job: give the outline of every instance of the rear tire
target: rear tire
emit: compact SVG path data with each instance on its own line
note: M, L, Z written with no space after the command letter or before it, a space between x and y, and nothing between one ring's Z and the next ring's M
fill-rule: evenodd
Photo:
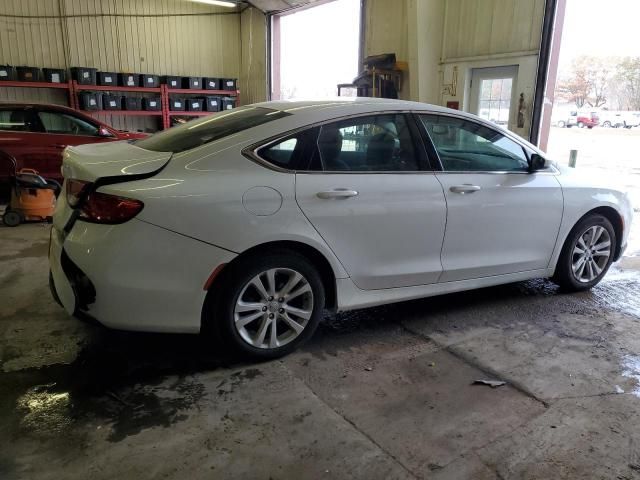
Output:
M226 272L222 289L215 297L214 304L210 310L213 314L206 319L211 331L219 331L222 338L232 345L233 349L249 357L263 360L277 358L289 353L308 340L314 333L324 311L325 293L321 278L314 266L303 256L293 251L282 249L267 253L247 256L231 267L232 271Z
M556 267L556 271L552 279L556 283L565 291L572 292L587 290L598 284L607 272L613 260L617 243L615 231L610 221L604 216L597 214L590 214L579 221L570 232L563 247Z
M577 126L580 128L584 128L584 126L585 126L583 122L578 122Z
M559 128L564 128L566 125L567 124L563 121L559 121L557 124Z

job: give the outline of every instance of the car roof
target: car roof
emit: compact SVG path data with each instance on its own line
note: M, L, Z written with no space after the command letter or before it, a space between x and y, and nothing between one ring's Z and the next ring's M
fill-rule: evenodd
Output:
M337 98L318 100L279 100L264 102L253 104L255 106L265 107L293 113L318 112L324 110L331 110L335 112L340 110L351 111L355 109L359 111L408 110L415 110L439 112L450 111L452 110L442 107L413 101L364 97L335 97Z

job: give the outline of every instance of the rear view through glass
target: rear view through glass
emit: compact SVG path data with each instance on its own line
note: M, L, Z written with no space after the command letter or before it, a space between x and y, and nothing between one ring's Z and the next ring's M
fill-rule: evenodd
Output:
M135 145L146 150L178 153L183 152L253 127L291 115L282 111L259 107L243 107L194 121L163 131L145 139L137 141Z

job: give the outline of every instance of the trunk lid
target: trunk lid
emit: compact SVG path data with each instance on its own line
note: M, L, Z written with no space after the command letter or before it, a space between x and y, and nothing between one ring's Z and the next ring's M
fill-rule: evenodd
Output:
M70 178L91 182L101 181L105 183L126 182L140 176L152 175L163 168L168 162L172 156L172 152L159 152L146 150L126 141L119 141L68 147L64 150L62 172L65 179Z

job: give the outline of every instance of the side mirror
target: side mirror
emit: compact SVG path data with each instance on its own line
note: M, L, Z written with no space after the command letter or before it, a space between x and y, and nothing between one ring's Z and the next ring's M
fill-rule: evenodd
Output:
M540 155L536 153L532 153L529 162L529 174L546 168L546 160Z

